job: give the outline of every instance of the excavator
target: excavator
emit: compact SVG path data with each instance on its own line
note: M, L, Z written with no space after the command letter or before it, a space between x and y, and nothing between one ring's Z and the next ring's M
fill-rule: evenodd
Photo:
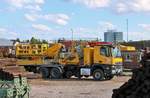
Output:
M94 80L109 80L113 78L115 74L116 75L121 74L123 69L122 68L122 59L119 48L112 45L113 44L106 43L102 43L98 45L94 46L86 45L81 45L83 44L77 45L73 44L69 49L66 49L64 44L59 43L55 43L44 52L42 56L36 57L33 56L31 57L35 59L28 60L24 60L22 59L18 60L18 65L23 66L24 66L27 71L31 71L36 73L40 73L44 79L50 78L51 79L57 79L66 78L68 79L72 77L73 76L80 78L81 78L84 76L86 77L93 76Z

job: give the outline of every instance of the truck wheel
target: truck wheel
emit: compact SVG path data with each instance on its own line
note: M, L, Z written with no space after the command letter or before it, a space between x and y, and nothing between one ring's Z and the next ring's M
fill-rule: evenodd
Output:
M60 79L62 75L61 71L59 70L61 69L56 68L52 68L50 72L50 75L52 79Z
M49 76L49 72L48 68L40 68L40 70L39 70L41 75L42 75L43 80L44 79L47 79Z
M68 71L65 73L65 77L68 79L71 78L72 74L73 75L72 71Z
M77 71L75 75L75 77L78 77L76 78L81 79L83 77L81 76L79 71Z
M93 76L94 80L103 80L104 78L104 72L100 69L96 69L95 71L94 69Z

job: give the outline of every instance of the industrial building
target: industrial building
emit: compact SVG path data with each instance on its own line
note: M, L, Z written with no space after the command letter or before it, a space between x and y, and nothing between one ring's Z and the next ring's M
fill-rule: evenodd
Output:
M106 32L104 32L104 41L107 42L123 42L123 32L119 32L114 30L109 30Z
M13 42L9 40L1 38L0 39L0 57L8 57L12 55L13 54L14 54L13 48L14 50L13 43Z

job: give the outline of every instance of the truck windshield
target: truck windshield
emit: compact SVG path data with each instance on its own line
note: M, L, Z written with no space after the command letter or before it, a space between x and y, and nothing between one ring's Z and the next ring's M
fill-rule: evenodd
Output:
M113 57L121 57L121 52L119 48L117 47L113 48L112 49L112 53Z

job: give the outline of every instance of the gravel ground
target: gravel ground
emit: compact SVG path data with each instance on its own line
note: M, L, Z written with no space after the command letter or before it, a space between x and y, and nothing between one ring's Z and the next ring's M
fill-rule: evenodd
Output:
M119 87L131 77L123 76L121 77L115 77L114 79L107 81L94 81L89 79L79 80L74 79L68 80L45 80L37 79L29 80L30 85L31 87L30 98L111 98L112 92L112 90Z

